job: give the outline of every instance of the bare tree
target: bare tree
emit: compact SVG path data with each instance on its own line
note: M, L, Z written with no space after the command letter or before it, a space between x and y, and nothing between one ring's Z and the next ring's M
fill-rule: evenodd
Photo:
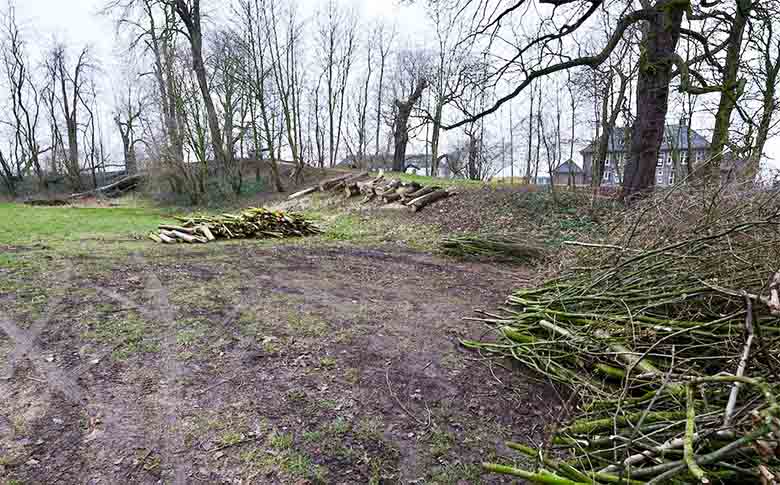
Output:
M528 88L535 79L582 66L595 67L604 63L622 42L626 33L635 25L642 24L641 58L636 90L636 116L633 127L630 154L623 183L624 197L630 199L654 186L656 157L662 142L674 65L680 72L682 89L700 91L704 88L691 86L688 67L676 52L681 33L683 16L691 4L674 0L644 1L639 10L626 10L614 23L604 46L595 52L572 57L566 49L572 47L566 41L573 38L576 33L602 10L602 2L578 0L542 0L541 4L549 4L555 7L548 22L544 19L540 22L540 30L524 44L514 46L514 54L508 59L501 59L489 77L494 84L508 74L520 70L521 75L513 91L501 97L490 107L476 114L469 114L462 120L448 127L455 128L496 112L504 104ZM519 14L527 4L526 0L519 0L498 8L488 8L487 0L472 0L468 2L478 12L492 12L482 15L481 25L470 34L487 37L489 42L500 38L501 26L510 16ZM704 15L717 15L717 7L703 2ZM534 63L529 56L540 50L546 52L543 61ZM556 18L567 18L563 23L556 22ZM564 8L569 15L561 15Z
M277 192L281 192L285 190L281 180L277 158L276 140L277 136L273 122L273 114L271 110L271 100L266 87L270 80L270 70L267 65L271 60L267 51L268 42L266 38L262 8L260 0L240 0L239 5L239 13L242 19L242 36L244 40L245 55L248 59L244 82L249 86L249 91L254 98L254 102L249 105L251 131L257 157L264 152L268 154L268 164L271 171L272 182Z
M208 125L213 153L218 166L226 166L230 164L229 155L225 150L217 113L209 85L203 54L203 37L201 21L202 19L200 5L200 0L160 0L172 7L184 25L190 46L192 58L192 66L206 111Z
M6 13L2 42L0 49L6 79L10 93L12 119L8 122L13 132L13 136L15 151L14 155L20 166L31 167L38 178L41 188L45 188L45 172L40 159L41 154L47 151L39 145L38 134L38 128L42 101L38 89L33 80L25 48L25 44L16 20L14 5L10 4ZM9 188L10 177L6 184Z
M603 84L603 92L601 98L600 136L598 140L592 163L592 174L591 185L593 189L594 197L597 195L603 179L610 144L614 139L614 134L618 117L623 111L630 78L630 74L623 72L620 65L610 66L609 71L601 74L605 80ZM614 81L617 77L617 85Z
M223 30L216 33L213 44L213 51L210 59L213 73L212 82L213 97L217 99L221 109L222 119L222 133L224 138L221 143L225 150L226 156L222 166L217 166L222 181L226 182L234 195L240 195L242 188L243 180L240 157L236 157L236 146L243 137L246 129L242 115L243 109L242 73L247 72L240 51L239 42L233 32Z
M428 11L435 28L436 38L436 60L430 83L434 101L433 111L430 115L432 127L430 163L432 176L436 176L438 172L439 154L439 144L441 133L444 108L462 95L468 79L472 78L471 69L478 67L476 62L472 59L471 52L474 37L467 38L465 42L461 40L465 25L456 1L428 0Z
M79 142L79 107L83 105L82 99L87 88L87 72L94 67L90 55L89 48L85 47L80 52L72 69L67 67L66 50L64 44L56 44L50 52L46 63L52 79L57 85L59 92L58 99L61 112L65 120L66 133L68 145L67 156L65 163L66 174L73 189L77 190L82 189Z
M722 75L717 85L703 91L720 91L720 99L715 118L715 122L710 149L710 158L704 168L698 173L706 182L720 182L721 163L729 140L729 130L732 115L737 106L738 101L744 91L746 81L739 78L739 73L745 29L754 6L753 0L736 0L736 5L731 19L724 65L720 66L715 59L709 59L717 64ZM700 39L700 36L693 36L694 39Z
M757 20L762 27L754 30L750 40L751 47L758 53L756 66L748 66L751 76L758 85L758 91L760 98L760 116L754 117L759 120L756 128L755 141L749 160L749 165L745 175L751 179L759 172L760 163L765 151L766 144L769 138L773 127L776 123L776 116L780 107L778 101L776 93L777 87L780 82L780 38L777 34L777 11L765 6L759 6L757 13Z
M395 27L389 29L385 24L379 24L374 33L374 41L376 44L379 56L379 75L377 85L376 120L375 149L375 155L379 158L381 142L380 136L382 112L385 75L387 62L393 47L396 33Z
M413 90L407 97L395 100L395 105L397 109L395 119L394 144L395 148L392 169L397 172L401 172L405 171L405 155L409 137L409 129L408 122L413 108L421 98L424 90L427 86L427 80L423 77L419 77L417 80Z
M129 174L134 174L138 172L136 150L135 146L142 140L137 135L139 131L139 124L145 107L142 99L139 95L138 90L133 88L136 80L128 82L122 97L117 101L113 119L119 132L123 148L123 156L126 172Z
M356 17L350 12L344 11L335 0L328 0L324 11L319 14L319 46L321 61L323 65L328 117L327 134L328 161L330 166L335 166L341 142L345 104L345 96L356 47Z
M275 2L263 0L262 10L265 29L265 35L272 58L271 63L271 70L277 94L281 107L287 141L293 160L296 166L291 178L295 180L299 179L303 172L303 163L301 153L301 139L300 132L301 118L299 98L300 92L300 66L297 61L300 49L300 40L302 27L297 18L297 11L294 3L287 7L284 25L279 19L280 14L274 6Z

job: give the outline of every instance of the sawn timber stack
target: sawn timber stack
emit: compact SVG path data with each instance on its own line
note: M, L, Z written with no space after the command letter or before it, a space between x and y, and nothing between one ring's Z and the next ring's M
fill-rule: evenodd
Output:
M368 172L363 172L356 174L346 174L332 179L326 180L317 185L290 195L289 199L299 198L317 192L324 192L343 193L345 198L351 198L360 195L364 196L361 203L366 204L374 201L382 204L400 204L412 211L416 212L435 202L454 195L455 191L437 186L423 186L416 182L403 182L397 179L388 179L381 175L371 179Z

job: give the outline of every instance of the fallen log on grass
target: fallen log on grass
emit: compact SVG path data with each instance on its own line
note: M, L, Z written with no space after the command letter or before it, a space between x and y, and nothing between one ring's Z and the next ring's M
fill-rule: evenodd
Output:
M448 197L454 195L454 192L450 192L446 190L437 190L412 200L406 204L412 211L417 212L429 205L437 201Z
M288 196L288 200L290 200L305 196L318 191L320 190L320 186L315 186L308 188L295 193Z
M341 176L334 178L322 181L318 186L320 191L324 192L330 190L335 187L340 183L352 177L352 174L346 174Z
M369 172L363 172L353 175L341 181L329 189L335 191L342 191L345 187L354 183L369 175Z
M350 198L354 196L356 196L360 194L360 189L359 189L357 184L355 183L351 183L353 184L349 184L344 187L344 193L346 198Z
M406 202L416 199L423 196L441 189L440 187L436 186L428 186L420 188L416 191L406 194L405 194L404 198Z
M390 192L385 195L381 196L384 203L390 203L398 201L401 199L401 195L397 193L393 192Z
M117 196L127 192L128 191L136 189L145 176L142 174L135 174L121 179L110 184L85 192L72 194L70 197L72 199L81 198L99 195L104 195L110 197Z

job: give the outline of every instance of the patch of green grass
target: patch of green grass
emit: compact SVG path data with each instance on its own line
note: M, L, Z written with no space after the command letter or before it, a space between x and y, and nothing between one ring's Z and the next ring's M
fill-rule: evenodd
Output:
M94 341L119 346L114 350L113 355L116 359L121 360L128 358L131 354L142 352L155 352L159 350L159 342L150 338L148 324L143 320L132 313L122 318L112 316L91 324L91 329L87 331L85 337Z
M472 464L454 463L435 468L430 479L430 483L435 484L448 485L460 483L478 484L483 483L482 477L484 473L482 467L478 464Z
M303 433L302 438L305 441L309 443L318 443L322 441L324 437L324 432L310 430Z
M332 422L328 425L328 429L329 433L336 435L342 435L350 431L352 425L348 421L342 418L338 418Z
M438 458L447 454L453 446L455 440L452 434L438 429L434 429L429 439L429 450L432 456Z
M272 448L278 451L283 451L291 449L293 445L293 438L292 434L286 433L275 433L270 436L269 441Z
M327 241L346 242L351 244L368 246L386 243L395 243L402 242L414 249L427 251L433 249L440 238L437 230L429 224L420 224L403 218L370 216L351 213L341 213L323 224L325 231L320 237L306 239L310 244L323 239Z
M178 345L187 348L192 347L197 342L205 336L207 332L207 328L204 323L196 320L191 320L183 322L187 327L177 331L176 336L176 341Z
M328 240L350 242L375 240L378 236L377 232L358 215L345 213L339 215L327 224L323 237Z
M339 404L335 401L330 399L321 399L316 402L317 405L319 409L330 410L335 410L335 409L338 405Z
M63 241L76 241L89 238L124 239L136 234L143 234L155 228L162 222L163 216L147 208L95 208L73 207L36 207L19 204L0 204L0 244L15 245L27 245L39 242L50 245Z
M291 312L288 319L288 325L293 333L301 337L320 337L326 334L328 324L316 316L301 312Z
M383 425L382 420L376 417L372 417L360 421L356 427L356 434L361 440L370 441L368 440L382 441L382 429Z
M254 446L240 453L239 458L245 464L259 469L268 474L276 472L281 474L287 478L297 479L309 479L319 483L326 483L325 476L327 471L322 467L314 464L309 455L293 448L293 434L273 432L268 439L268 443L275 452L269 453ZM315 432L304 433L304 441L315 442L320 438Z
M320 367L328 369L333 368L337 365L337 361L335 358L328 356L320 358Z
M289 403L293 404L298 403L305 403L307 399L307 394L302 390L298 389L294 389L286 392L286 399Z
M313 465L309 456L299 452L291 452L283 459L281 464L284 471L296 477L303 477L318 476L318 466Z
M238 432L234 430L227 430L220 435L219 440L220 445L225 447L232 446L242 442L246 438L243 434Z

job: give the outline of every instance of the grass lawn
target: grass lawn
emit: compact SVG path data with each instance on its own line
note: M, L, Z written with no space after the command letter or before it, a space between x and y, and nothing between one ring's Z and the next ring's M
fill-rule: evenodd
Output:
M73 207L36 207L19 204L0 204L0 245L27 245L37 243L43 243L47 245L91 239L128 239L152 230L164 219L164 215L146 208L95 208Z

